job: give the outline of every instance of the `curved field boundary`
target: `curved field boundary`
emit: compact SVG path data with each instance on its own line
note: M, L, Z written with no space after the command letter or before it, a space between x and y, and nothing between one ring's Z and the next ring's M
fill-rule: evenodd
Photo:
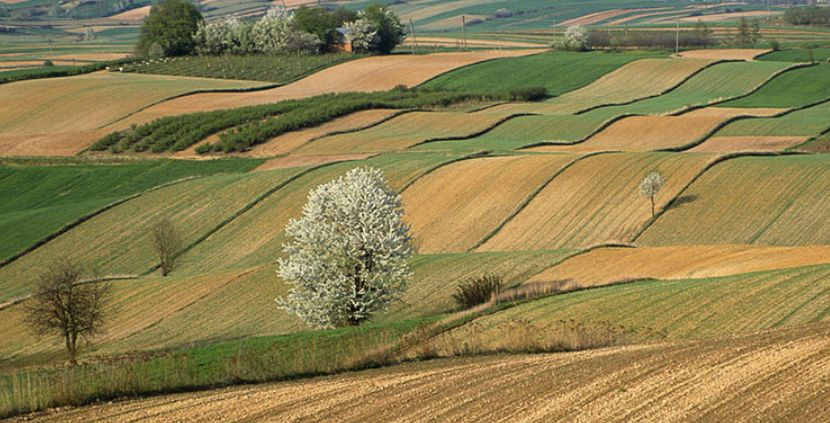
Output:
M0 269L13 262L52 240L85 222L117 206L151 192L180 183L204 177L205 176L192 176L179 179L153 187L112 202L98 209L88 213L63 226L54 232L39 240L22 251L4 260L0 261Z
M798 149L808 146L808 145L816 140L826 136L826 135L830 134L830 128L829 126L826 130L819 134L808 139L803 142L788 149L786 150L789 151L798 151Z
M209 237L241 216L246 212L276 192L302 176L312 171L337 163L342 163L345 161L337 161L339 162L326 163L304 169L262 193L246 204L244 206L209 230L205 232L183 248L175 253L176 258L180 257L189 251ZM141 277L147 275L155 271L161 267L159 263L141 273Z
M663 207L657 209L655 217L646 222L640 230L632 237L631 242L636 243L643 234L658 220L669 210L674 207L676 202L685 195L689 188L707 172L717 165L733 159L744 157L773 157L787 155L801 154L803 153L785 152L737 152L719 156L712 162L696 175Z
M413 178L403 185L397 192L402 193L408 188L421 179L434 172L446 166L462 161L486 157L490 156L490 152L486 151L482 151L480 152L476 152L444 162L438 164L428 169L414 178Z
M438 74L434 75L423 81L414 86L419 87L427 84L449 72L461 71L479 64L500 60L508 59L516 56L508 56L506 57L496 57L489 59L482 60L477 62L469 63ZM542 50L523 55L521 56L532 56L542 54L546 51Z
M504 117L484 128L476 132L460 136L439 137L427 139L406 147L406 149L413 149L423 145L435 142L450 141L461 141L471 139L487 133L502 124L510 120L523 116L530 116L535 115L530 113L517 113L515 114L510 114Z
M623 280L650 279L668 280L718 277L830 263L830 246L796 247L775 247L740 245L708 245L704 246L685 246L643 247L630 249L610 248L595 249L589 254L579 254L546 269L527 280L528 284L561 281L579 286L600 286Z
M718 157L706 154L686 155L671 153L594 152L591 156L608 153L605 157L591 157L589 161L578 161L544 189L516 216L497 233L477 248L477 251L503 251L533 249L572 248L610 242L629 242L645 221L652 218L647 201L639 196L637 186L644 175L651 170L660 169L668 178L663 194L655 199L659 207L670 202L673 194L686 188L685 181L693 178L712 161Z
M734 119L732 123L735 121L743 120L762 119L772 119L784 117L793 113L829 103L830 103L830 98L826 98L821 100L800 106L796 107L790 108L778 114L770 116L746 116L739 119ZM824 131L830 130L830 127Z
M467 252L471 252L477 249L483 245L497 234L523 210L530 204L535 197L556 179L556 177L560 175L569 168L578 162L584 159L602 154L608 154L612 152L594 152L579 156L566 165L562 167L530 194L514 209L514 211L489 233L472 247Z

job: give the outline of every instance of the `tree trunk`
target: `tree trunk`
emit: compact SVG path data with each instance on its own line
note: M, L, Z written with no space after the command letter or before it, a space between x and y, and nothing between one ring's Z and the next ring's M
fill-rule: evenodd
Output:
M650 197L651 203L651 210L652 218L656 217L655 216L655 205L654 196L652 196Z
M77 355L76 342L77 338L71 334L67 333L65 336L65 342L68 358L69 365L73 367L77 365L77 361L76 357Z

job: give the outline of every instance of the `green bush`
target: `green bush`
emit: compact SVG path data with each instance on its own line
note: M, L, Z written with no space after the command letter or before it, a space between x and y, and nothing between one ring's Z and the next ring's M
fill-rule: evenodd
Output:
M529 87L525 88L520 88L514 89L510 91L510 96L512 100L517 101L537 101L542 100L549 97L547 89L543 87Z
M148 16L144 19L139 40L136 49L143 56L163 54L165 56L179 56L193 53L195 49L195 41L193 35L197 30L199 22L203 20L201 14L195 5L185 0L163 0L153 5Z
M53 61L49 60L47 60L43 62L43 66L46 67L54 67L54 65Z
M470 308L485 303L500 293L503 287L502 277L491 274L488 274L469 279L460 283L452 297L460 309Z

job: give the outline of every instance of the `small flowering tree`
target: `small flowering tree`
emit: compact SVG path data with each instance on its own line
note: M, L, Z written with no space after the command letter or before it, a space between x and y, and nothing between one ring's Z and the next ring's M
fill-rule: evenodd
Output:
M378 312L383 310L404 292L410 272L407 261L412 254L408 226L403 223L401 197L389 187L381 171L373 168L356 168L339 178L316 188L310 193L301 217L290 221L285 230L292 239L283 246L287 256L279 261L278 274L294 286L288 296L276 299L281 308L296 314L309 325L322 328L359 324Z
M655 198L656 196L665 184L666 180L658 171L653 171L644 177L640 184L640 192L643 197L650 200L652 217L655 217Z
M588 49L588 32L586 28L579 25L567 27L563 39L556 44L557 48L570 51L584 51Z
M277 8L271 8L265 16L254 24L250 34L256 50L264 53L275 54L315 52L321 41L314 35L294 29L292 23L293 18Z
M372 51L376 49L379 41L378 33L366 19L359 19L352 22L347 22L343 24L348 34L349 39L351 42L353 50L358 53L363 53Z

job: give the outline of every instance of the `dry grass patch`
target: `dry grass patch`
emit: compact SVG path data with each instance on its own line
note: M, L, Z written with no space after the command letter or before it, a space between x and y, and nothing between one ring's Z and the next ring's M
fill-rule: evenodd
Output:
M295 99L330 93L387 91L399 85L412 87L440 74L459 67L490 59L519 56L536 53L532 50L500 50L456 53L438 53L418 56L400 55L375 56L351 61L324 69L296 82L280 87L262 91L246 93L216 93L192 95L165 102L147 109L129 119L127 123L146 123L159 117L166 116L271 103L289 99ZM126 126L121 125L111 129L119 129Z
M717 136L706 139L703 143L696 146L689 150L695 152L727 152L750 151L783 151L807 141L810 137L788 136Z
M773 247L738 245L719 245L715 246L683 246L628 248L601 248L575 256L536 275L527 280L526 284L549 283L559 281L563 281L572 286L598 286L626 280L649 279L680 279L717 277L745 273L821 264L830 262L830 246L794 247Z
M637 239L637 243L643 245L747 244L790 246L830 244L830 227L826 220L830 200L826 194L830 188L830 161L823 155L804 156L756 157L744 157L726 161L711 168L682 194L682 204L672 207Z
M238 387L204 392L179 394L58 411L36 417L35 421L84 422L94 420L124 422L153 416L161 420L254 420L266 418L277 420L335 420L355 422L379 420L426 421L463 421L512 420L519 416L528 421L617 421L632 420L650 422L705 420L765 419L799 422L827 416L828 394L824 386L830 375L830 339L825 325L768 333L733 339L622 347L562 354L499 356L428 361L302 381ZM364 406L354 407L355 398L360 398Z
M465 251L473 247L489 233L495 229L545 182L576 156L568 155L526 155L466 160L446 166L417 181L403 193L406 222L410 225L420 252L424 253Z
M643 177L650 171L657 170L666 177L667 183L657 196L657 210L662 209L697 175L717 157L712 155L683 153L617 153L592 156L578 161L555 178L518 214L477 250L486 251L549 249L564 247L585 247L602 243L630 241L651 217L650 204L639 195L638 186Z
M308 143L297 149L294 154L303 155L318 155L341 154L360 152L378 152L403 150L422 142L435 139L463 137L472 135L488 129L503 119L502 115L483 113L444 112L410 112L394 118L366 130L324 137Z
M769 49L707 49L703 50L696 50L686 51L679 54L680 57L685 58L716 60L741 60L750 61L757 57L770 51Z

